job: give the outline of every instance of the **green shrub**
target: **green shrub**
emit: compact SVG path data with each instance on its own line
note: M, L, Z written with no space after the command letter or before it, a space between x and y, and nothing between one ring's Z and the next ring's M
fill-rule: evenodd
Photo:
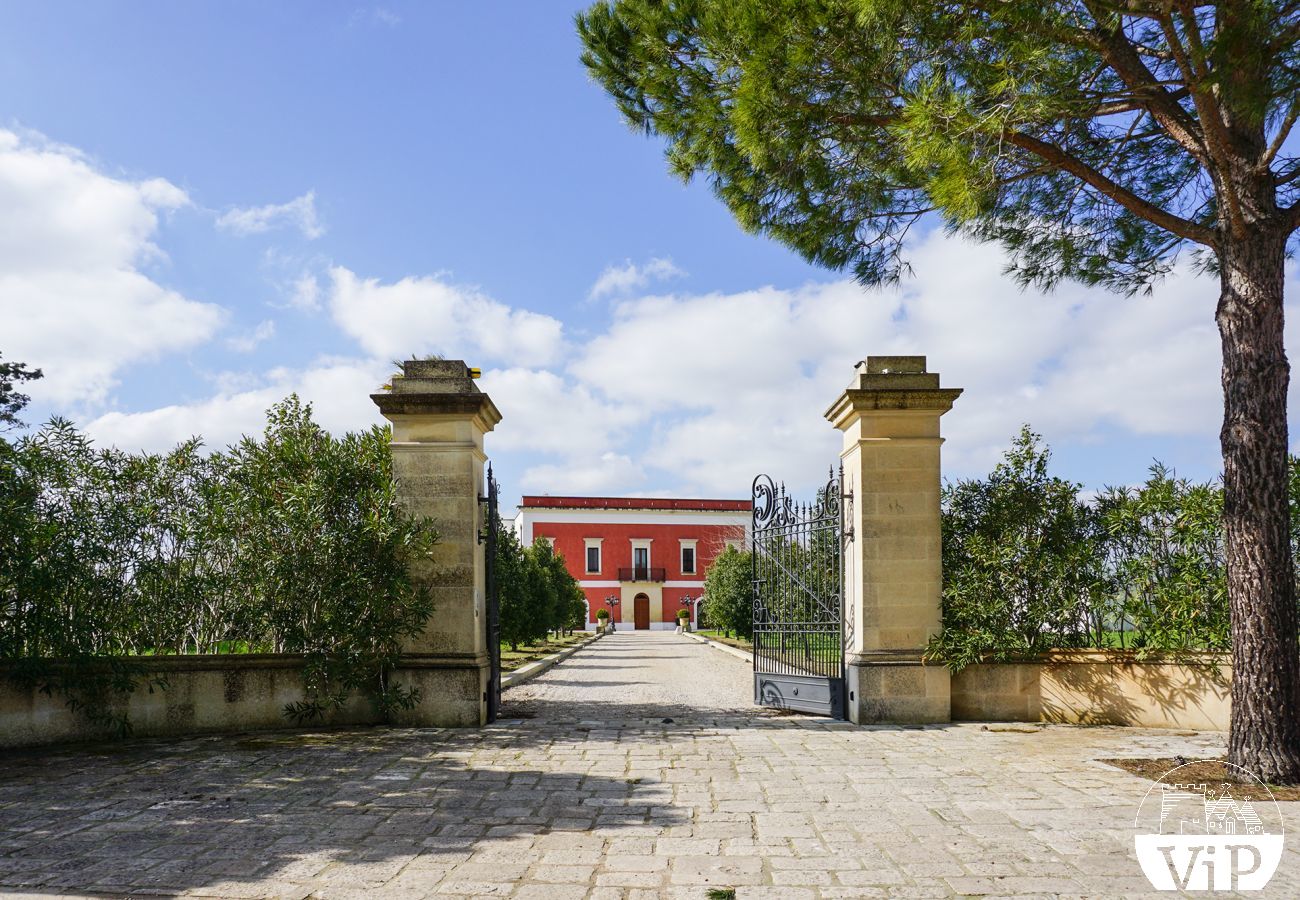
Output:
M1223 533L1223 491L1218 483L1198 484L1177 477L1162 464L1152 466L1148 480L1138 488L1111 488L1099 495L1097 504L1106 532L1106 561L1116 590L1111 621L1116 621L1116 644L1144 651L1178 652L1228 649L1230 632Z
M416 697L391 688L387 677L403 638L419 633L432 612L431 598L408 579L408 566L428 559L437 536L431 521L411 519L397 507L386 428L334 438L312 421L310 408L293 396L270 410L264 434L205 457L196 438L163 455L97 449L67 422L57 420L13 445L0 440L0 656L17 680L63 693L92 717L107 715L112 699L138 688L142 657L159 654L245 651L305 654L308 701L286 712L298 718L317 717L362 690L382 708L413 703Z
M501 639L516 651L520 645L544 639L552 631L559 632L585 626L587 609L583 589L569 572L562 557L555 553L549 542L541 538L536 539L531 547L524 548L513 530L497 520L496 580L498 592Z
M1089 502L1079 497L1080 486L1048 475L1050 453L1026 426L989 477L946 485L943 490L943 633L930 641L927 654L957 670L980 659L1002 660L1030 656L1053 648L1119 648L1189 659L1203 651L1222 651L1231 646L1223 537L1223 494L1220 482L1193 483L1157 462L1141 486L1105 489ZM1292 546L1300 546L1300 460L1291 459Z
M712 564L707 573L704 586L704 603L705 613L710 624L728 635L734 634L745 639L752 639L753 627L753 578L750 554L728 545Z
M1033 655L1052 648L1086 646L1100 640L1102 625L1095 615L1099 599L1106 592L1101 549L1102 534L1096 512L1077 497L1081 486L1048 475L1049 452L1026 426L988 479L961 481L943 487L942 552L944 579L942 603L944 631L930 643L929 652L957 669L982 658L1007 659Z

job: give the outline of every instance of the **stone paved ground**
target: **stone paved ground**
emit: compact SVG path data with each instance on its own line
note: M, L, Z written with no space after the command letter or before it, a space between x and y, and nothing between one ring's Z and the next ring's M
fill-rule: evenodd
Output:
M819 719L758 714L749 704L749 669L739 660L671 633L621 633L603 639L537 680L507 693L506 721L479 731L374 729L314 734L216 737L0 756L0 891L8 895L181 893L225 897L334 897L703 898L710 887L732 887L743 897L1121 896L1150 891L1132 856L1131 822L1147 783L1094 760L1114 755L1199 756L1222 751L1223 735L1092 728L963 725L917 729L861 728ZM1295 841L1265 896L1300 897L1300 841ZM1285 804L1293 822L1300 804Z

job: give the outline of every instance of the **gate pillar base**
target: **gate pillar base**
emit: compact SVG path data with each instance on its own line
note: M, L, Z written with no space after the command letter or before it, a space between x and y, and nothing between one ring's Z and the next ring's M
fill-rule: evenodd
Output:
M850 655L846 661L846 675L849 719L856 724L919 724L946 723L951 721L951 696L950 674L945 667L922 661L919 653L900 652L878 652Z
M392 724L403 727L476 727L483 724L482 710L484 693L488 688L490 675L489 659L465 658L461 656L407 656L402 658L391 674L392 684L419 690L420 702L410 709L393 711L388 718Z

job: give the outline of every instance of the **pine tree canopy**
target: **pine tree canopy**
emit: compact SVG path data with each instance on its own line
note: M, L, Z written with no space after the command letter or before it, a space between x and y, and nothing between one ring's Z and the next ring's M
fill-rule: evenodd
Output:
M864 284L894 280L906 268L903 240L918 218L931 211L957 231L1004 244L1020 281L1049 287L1063 277L1128 291L1147 286L1187 250L1211 269L1227 243L1248 239L1257 229L1290 236L1300 223L1300 162L1288 138L1300 110L1300 2L1156 0L971 0L602 0L577 17L585 64L631 124L666 139L669 165L685 179L702 173L745 229L771 235L823 267L851 270Z

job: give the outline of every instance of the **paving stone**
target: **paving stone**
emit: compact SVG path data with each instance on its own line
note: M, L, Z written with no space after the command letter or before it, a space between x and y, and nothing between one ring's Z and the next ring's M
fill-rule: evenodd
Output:
M764 883L763 862L757 858L706 857L679 857L672 860L670 883L678 885L694 884L716 886L754 885Z
M584 885L552 884L541 884L533 883L521 885L512 896L521 900L582 900L588 895L588 888Z
M601 887L639 887L646 888L661 886L665 881L665 874L658 872L629 872L607 871L596 874L596 886Z
M751 670L743 662L672 633L617 633L598 642L532 682L506 692L503 721L484 729L378 729L223 736L11 753L0 756L0 896L73 896L93 892L127 896L442 898L495 896L637 900L703 897L708 887L734 888L740 898L1152 896L1133 856L1132 820L1148 783L1095 761L1114 755L1209 757L1223 752L1224 736L1112 728L1043 727L1030 733L983 731L977 723L925 728L862 727L754 709ZM1300 896L1300 839L1292 841L1265 896ZM1295 822L1300 803L1283 807Z

